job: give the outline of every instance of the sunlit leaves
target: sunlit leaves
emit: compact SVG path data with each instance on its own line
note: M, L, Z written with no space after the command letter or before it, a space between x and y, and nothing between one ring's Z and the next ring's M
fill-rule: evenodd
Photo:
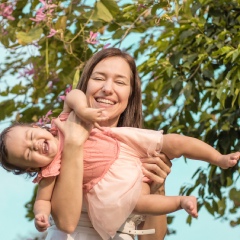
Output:
M16 36L18 40L19 44L24 45L26 45L33 42L34 40L38 40L41 36L42 32L43 34L42 28L39 28L37 27L32 29L28 32L22 32L20 31L16 33Z

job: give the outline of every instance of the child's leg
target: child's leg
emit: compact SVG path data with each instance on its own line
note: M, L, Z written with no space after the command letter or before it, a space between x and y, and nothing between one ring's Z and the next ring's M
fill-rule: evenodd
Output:
M143 186L142 194L139 199L136 206L135 207L134 212L141 214L158 215L162 215L174 212L178 210L183 209L189 213L187 214L189 214L194 217L198 217L197 208L197 202L195 197L191 196L166 196L151 194L147 193L147 185L149 189L148 185L144 183Z

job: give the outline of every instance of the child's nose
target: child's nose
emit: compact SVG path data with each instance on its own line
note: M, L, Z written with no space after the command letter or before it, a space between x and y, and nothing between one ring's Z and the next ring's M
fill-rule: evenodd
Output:
M33 144L33 150L38 151L39 147L37 142L35 141Z

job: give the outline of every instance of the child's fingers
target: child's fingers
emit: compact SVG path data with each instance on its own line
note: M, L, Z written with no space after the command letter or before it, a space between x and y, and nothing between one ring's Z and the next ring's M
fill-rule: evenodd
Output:
M105 121L106 121L110 118L102 116L101 117L97 117L96 121L98 122Z
M62 122L59 118L55 118L57 119L54 119L54 123L56 124L57 128L59 128L62 133L64 129L64 122Z
M96 121L94 124L94 127L98 128L99 130L103 130L103 129Z
M42 232L46 230L50 225L47 221L46 223L41 222L37 222L36 224L35 222L36 229L40 232Z

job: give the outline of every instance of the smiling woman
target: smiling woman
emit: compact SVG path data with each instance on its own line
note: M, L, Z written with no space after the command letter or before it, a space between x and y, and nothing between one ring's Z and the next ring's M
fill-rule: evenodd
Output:
M95 67L92 73L88 83L88 87L86 93L86 98L87 96L89 106L93 108L104 108L104 113L108 118L107 122L101 122L101 126L105 126L116 127L118 123L120 115L123 113L127 106L129 97L131 92L131 81L130 77L132 73L128 64L123 58L117 57L110 57L99 62ZM114 69L114 71L111 70Z

